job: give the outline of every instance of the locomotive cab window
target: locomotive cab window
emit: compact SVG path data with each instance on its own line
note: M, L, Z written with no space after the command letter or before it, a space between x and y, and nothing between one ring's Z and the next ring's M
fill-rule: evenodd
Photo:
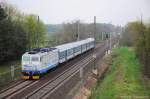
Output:
M32 57L32 61L34 62L38 62L39 60L39 58L37 57Z
M28 56L23 56L23 59L21 59L25 62L26 62L30 61L30 57Z

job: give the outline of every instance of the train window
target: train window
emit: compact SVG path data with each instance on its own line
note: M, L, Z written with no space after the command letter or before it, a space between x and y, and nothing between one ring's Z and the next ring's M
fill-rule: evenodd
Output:
M73 49L68 49L67 52L67 56L69 56L73 54Z
M75 47L74 50L75 53L78 52L78 47Z
M66 51L62 51L64 52L60 52L59 55L59 59L61 59L65 58L66 54Z
M81 46L79 46L75 48L75 52L77 52L81 51Z
M32 57L32 61L36 62L40 60L39 59L38 57Z
M30 61L30 57L27 56L23 56L23 61L27 61L26 62Z
M85 50L86 48L86 44L82 45L82 50Z
M42 56L41 59L41 61L44 65L45 61L45 56Z

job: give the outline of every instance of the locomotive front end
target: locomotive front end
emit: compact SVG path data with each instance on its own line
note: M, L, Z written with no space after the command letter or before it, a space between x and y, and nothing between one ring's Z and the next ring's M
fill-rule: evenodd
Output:
M39 73L40 61L40 57L37 55L24 54L22 57L22 67L23 79L31 79L29 78L34 79L39 79L40 71Z

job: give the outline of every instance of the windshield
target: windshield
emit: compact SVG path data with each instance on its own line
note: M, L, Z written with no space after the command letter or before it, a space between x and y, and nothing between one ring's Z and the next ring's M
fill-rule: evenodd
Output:
M25 62L26 62L30 61L30 57L26 56L23 56L23 59L21 59Z

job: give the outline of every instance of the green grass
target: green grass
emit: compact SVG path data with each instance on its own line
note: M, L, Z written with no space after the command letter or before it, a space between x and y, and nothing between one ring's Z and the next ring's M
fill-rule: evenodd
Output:
M118 48L113 50L113 55L111 56L116 56L112 58L113 60L111 67L110 65L110 70L107 74L103 81L102 82L97 84L97 86L93 89L92 94L90 98L91 99L140 99L149 99L150 97L150 90L146 88L142 79L141 65L139 63L138 59L137 59L135 54L133 50L131 51L127 50L129 49L125 47L121 47L123 48Z

